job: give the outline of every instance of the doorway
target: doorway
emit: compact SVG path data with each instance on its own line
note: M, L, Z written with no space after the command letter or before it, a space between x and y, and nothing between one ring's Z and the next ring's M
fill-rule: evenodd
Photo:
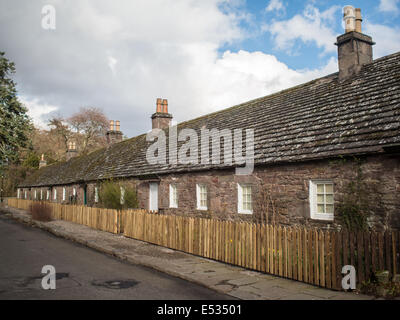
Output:
M85 185L83 189L84 193L84 205L87 205L87 185Z
M150 184L149 182L149 210L152 211L158 211L158 183L151 182Z

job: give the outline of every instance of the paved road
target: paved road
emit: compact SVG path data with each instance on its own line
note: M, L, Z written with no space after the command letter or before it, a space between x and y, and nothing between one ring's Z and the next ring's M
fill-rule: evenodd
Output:
M7 299L148 299L152 300L161 299L231 299L231 297L217 293L201 286L140 266L129 264L69 241L58 238L41 230L20 224L0 215L0 300ZM54 265L57 273L56 290L43 290L41 286L42 277L41 270L44 265Z

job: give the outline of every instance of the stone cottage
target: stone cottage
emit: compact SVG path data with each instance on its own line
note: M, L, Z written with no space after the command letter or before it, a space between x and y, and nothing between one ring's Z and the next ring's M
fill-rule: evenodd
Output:
M166 144L166 150L158 150L155 154L164 155L166 161L162 163L150 163L147 156L149 149L157 139L149 141L146 133L123 141L119 122L112 122L107 137L108 147L77 158L75 146L71 143L67 161L47 166L42 163L40 168L19 186L18 197L68 203L73 196L79 204L98 205L98 192L102 182L107 179L129 183L136 187L140 207L165 213L183 214L201 216L217 216L224 219L247 219L285 224L313 225L327 228L339 225L350 215L362 215L370 226L380 229L400 229L400 52L375 60L372 56L373 39L361 32L361 14L359 9L345 7L346 33L337 38L339 72L312 81L280 92L237 105L230 108L178 124L176 130L190 129L197 133L207 130L213 130L209 140L199 146L204 139L198 139L198 149L190 162L172 161L170 142ZM241 129L244 141L249 128L253 134L254 170L249 174L236 174L238 165L225 153L235 141L229 134ZM152 128L162 130L168 142L171 134L171 118L167 100L157 99L156 112L151 116ZM216 157L225 161L199 161L200 155L204 150L218 150ZM185 139L178 139L177 149L185 144ZM182 153L195 152L189 149Z

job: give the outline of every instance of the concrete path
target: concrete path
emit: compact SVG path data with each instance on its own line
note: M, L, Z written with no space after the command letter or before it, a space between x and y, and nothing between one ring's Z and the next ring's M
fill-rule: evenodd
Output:
M131 263L149 267L170 275L196 283L212 289L218 292L229 295L235 298L250 300L364 300L374 299L374 297L330 290L291 280L252 271L184 253L144 242L97 230L81 225L59 220L45 223L33 221L25 211L6 207L0 209L2 213L12 218L48 231L57 236L72 240Z

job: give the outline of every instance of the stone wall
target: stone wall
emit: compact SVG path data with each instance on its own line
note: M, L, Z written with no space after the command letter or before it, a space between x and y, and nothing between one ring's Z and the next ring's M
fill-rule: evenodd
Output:
M377 155L357 159L347 158L332 160L325 160L257 167L252 175L246 176L239 176L234 174L234 170L218 170L177 174L163 175L156 180L127 179L123 182L136 186L139 202L139 208L149 209L149 182L159 182L159 209L160 213L212 217L217 217L234 220L261 221L265 222L268 202L268 222L274 222L285 225L294 225L315 226L325 228L333 228L338 227L338 220L336 216L333 222L310 219L309 190L309 180L332 180L334 184L334 198L336 207L349 193L349 187L357 185L357 181L362 181L362 191L366 196L370 214L369 224L379 230L390 228L400 229L400 158L395 155ZM252 186L253 202L253 215L238 214L238 184L247 184ZM206 184L208 191L208 210L204 211L196 209L196 184ZM178 208L169 208L169 184L175 184L177 188L178 200ZM69 185L67 189L67 199L74 186L77 188L78 203L83 203L83 187L78 185ZM88 183L87 188L88 205L94 205L94 191L95 183ZM61 185L57 190L57 201L61 201L62 193Z
M275 212L275 221L280 224L314 226L328 228L340 226L336 217L333 222L310 219L309 190L309 180L333 180L335 192L335 206L349 196L351 190L360 187L370 214L368 219L369 225L379 230L386 229L390 227L400 229L400 159L394 155L382 155L359 158L345 158L333 160L325 160L273 166L257 167L251 176L236 176L233 170L218 170L204 172L166 175L160 176L159 185L159 207L161 212L166 213L199 216L211 216L224 218L257 221L266 221L266 199L270 198L268 212L268 222L273 222L274 218L273 211ZM252 185L253 201L253 215L238 214L238 184L248 184ZM208 189L208 211L196 210L196 184L205 184ZM136 182L141 207L148 210L149 194L149 185L147 181ZM178 197L178 208L169 208L169 184L176 184ZM270 201L275 204L273 210Z

